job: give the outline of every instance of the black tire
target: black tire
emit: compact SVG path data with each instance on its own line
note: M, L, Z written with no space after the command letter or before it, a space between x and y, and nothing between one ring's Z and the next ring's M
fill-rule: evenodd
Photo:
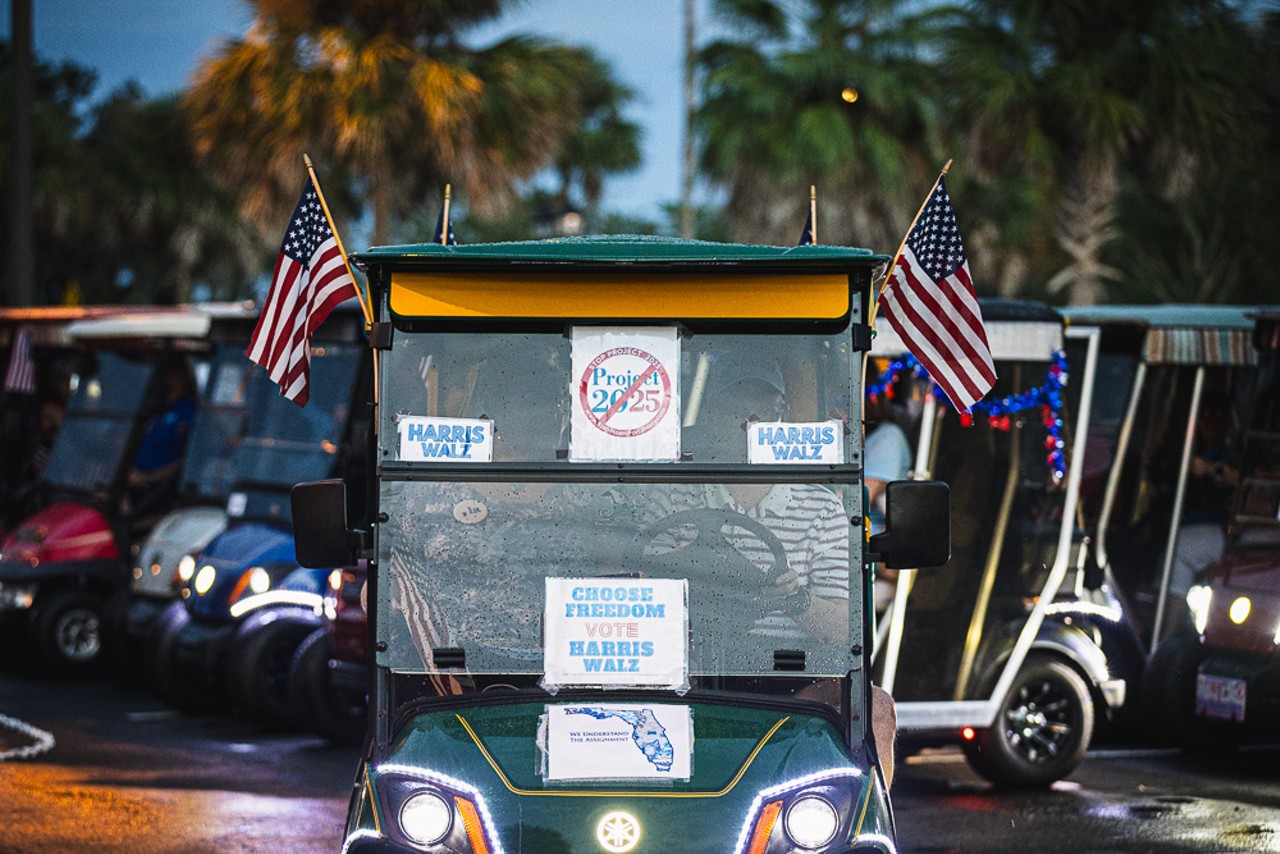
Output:
M364 735L368 711L367 698L364 693L335 688L331 683L329 662L333 657L332 640L327 626L322 626L311 633L296 650L290 664L287 688L289 705L294 718L301 726L335 743L345 745L358 744Z
M1189 754L1214 755L1238 749L1244 740L1243 727L1229 722L1206 720L1196 715L1196 688L1199 669L1207 654L1196 633L1190 630L1175 634L1159 645L1147 664L1142 683L1144 710L1148 719L1165 739Z
M1205 653L1197 635L1192 632L1180 632L1170 637L1159 645L1149 660L1144 671L1141 687L1144 717L1163 739L1183 748L1190 743L1195 726L1195 688L1199 666L1205 658Z
M1069 775L1082 761L1091 740L1094 724L1094 707L1088 687L1083 678L1066 662L1035 655L1027 659L1000 705L995 724L964 744L965 753L972 767L984 777L1000 786L1025 788L1046 786Z
M126 637L125 624L130 603L130 597L128 588L123 588L112 595L105 604L103 622L103 640L105 657L110 666L113 675L130 685L138 685L143 682L145 673L136 656L136 650L130 647Z
M260 612L240 629L232 643L227 662L227 681L233 706L246 717L271 729L300 728L291 711L287 693L289 665L297 648L317 626L318 618L312 613L299 610L282 610L273 612Z
M156 693L171 706L190 715L223 712L228 705L225 691L208 674L192 672L178 661L177 646L179 637L191 620L183 603L179 601L171 604L161 615L152 633L145 656L147 675Z
M93 672L101 665L103 658L103 618L104 604L101 598L86 591L68 590L52 594L46 601L38 603L31 625L34 640L46 672L62 676L80 676Z

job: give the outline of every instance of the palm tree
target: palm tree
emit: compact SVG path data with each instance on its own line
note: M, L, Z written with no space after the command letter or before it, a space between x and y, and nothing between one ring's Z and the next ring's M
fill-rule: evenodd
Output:
M482 49L467 48L460 39L465 30L498 14L501 3L493 0L252 0L255 21L245 38L227 43L218 55L202 64L186 100L201 150L228 184L242 188L241 204L245 214L272 233L284 206L293 202L300 182L300 154L306 149L322 166L330 188L347 188L351 193L338 201L351 210L354 193L366 194L372 211L374 240L385 243L396 224L422 205L433 206L446 180L461 190L473 211L498 211L511 197L513 183L547 164L577 120L576 84L594 69L583 51L515 37Z
M952 114L970 145L978 181L994 184L1017 172L1033 187L1026 212L1047 211L1060 267L1048 276L1049 293L1064 293L1073 305L1101 301L1120 273L1108 260L1108 250L1124 232L1116 218L1121 191L1135 161L1158 164L1161 180L1147 191L1166 198L1188 185L1182 178L1207 164L1218 145L1241 128L1245 72L1233 55L1247 38L1231 5L1221 0L1145 0L1135 3L974 0L946 33L943 49L946 88L957 96Z
M810 185L818 185L821 242L896 247L940 163L932 152L933 103L928 96L928 72L919 53L934 14L912 17L887 0L718 0L714 10L736 35L710 44L699 54L703 92L696 119L702 171L727 191L727 214L739 239L780 243L799 236Z

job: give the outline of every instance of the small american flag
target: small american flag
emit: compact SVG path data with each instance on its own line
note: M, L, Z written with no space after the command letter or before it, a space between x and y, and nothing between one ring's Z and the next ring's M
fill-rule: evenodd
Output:
M272 381L280 385L282 396L304 407L309 399L310 337L337 305L357 295L356 286L322 206L317 188L309 175L289 225L275 267L270 291L246 352L250 359L267 370Z
M19 327L13 337L9 360L4 382L4 391L22 394L36 394L35 364L33 360L29 333L25 327Z
M905 242L903 250L880 298L886 319L959 411L966 411L994 386L996 374L961 238L944 179L940 178Z

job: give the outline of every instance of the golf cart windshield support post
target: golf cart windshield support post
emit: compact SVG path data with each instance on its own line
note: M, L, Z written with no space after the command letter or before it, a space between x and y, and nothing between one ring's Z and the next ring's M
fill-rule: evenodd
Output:
M1193 457L1197 423L1202 397L1206 368L1202 365L1196 369L1179 470L1177 486L1170 518L1171 522L1162 561L1162 566L1150 647L1147 654L1153 653L1159 645L1165 619L1167 592L1169 587L1173 562L1185 500L1190 468Z
M1105 568L1109 566L1109 558L1107 553L1106 534L1112 514L1123 470L1123 462L1126 458L1136 419L1140 399L1145 382L1147 363L1141 360L1136 367L1132 389L1113 458L1116 462L1110 469L1104 494L1104 498L1097 525L1097 533L1095 547L1098 566Z

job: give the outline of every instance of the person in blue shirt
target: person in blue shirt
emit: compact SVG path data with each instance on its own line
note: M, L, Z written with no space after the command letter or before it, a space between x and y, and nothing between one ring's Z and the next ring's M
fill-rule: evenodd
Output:
M868 431L864 448L864 485L866 489L867 511L871 535L884 531L885 519L886 488L889 482L908 478L913 460L912 451L905 431L894 419L888 399L882 397L866 402L865 415ZM897 571L878 566L876 570L874 607L877 615L883 614L892 598L896 583Z
M128 478L128 493L126 499L126 513L135 517L145 515L173 491L180 476L188 438L197 407L194 381L185 363L173 363L166 366L162 377L163 409L147 423Z

